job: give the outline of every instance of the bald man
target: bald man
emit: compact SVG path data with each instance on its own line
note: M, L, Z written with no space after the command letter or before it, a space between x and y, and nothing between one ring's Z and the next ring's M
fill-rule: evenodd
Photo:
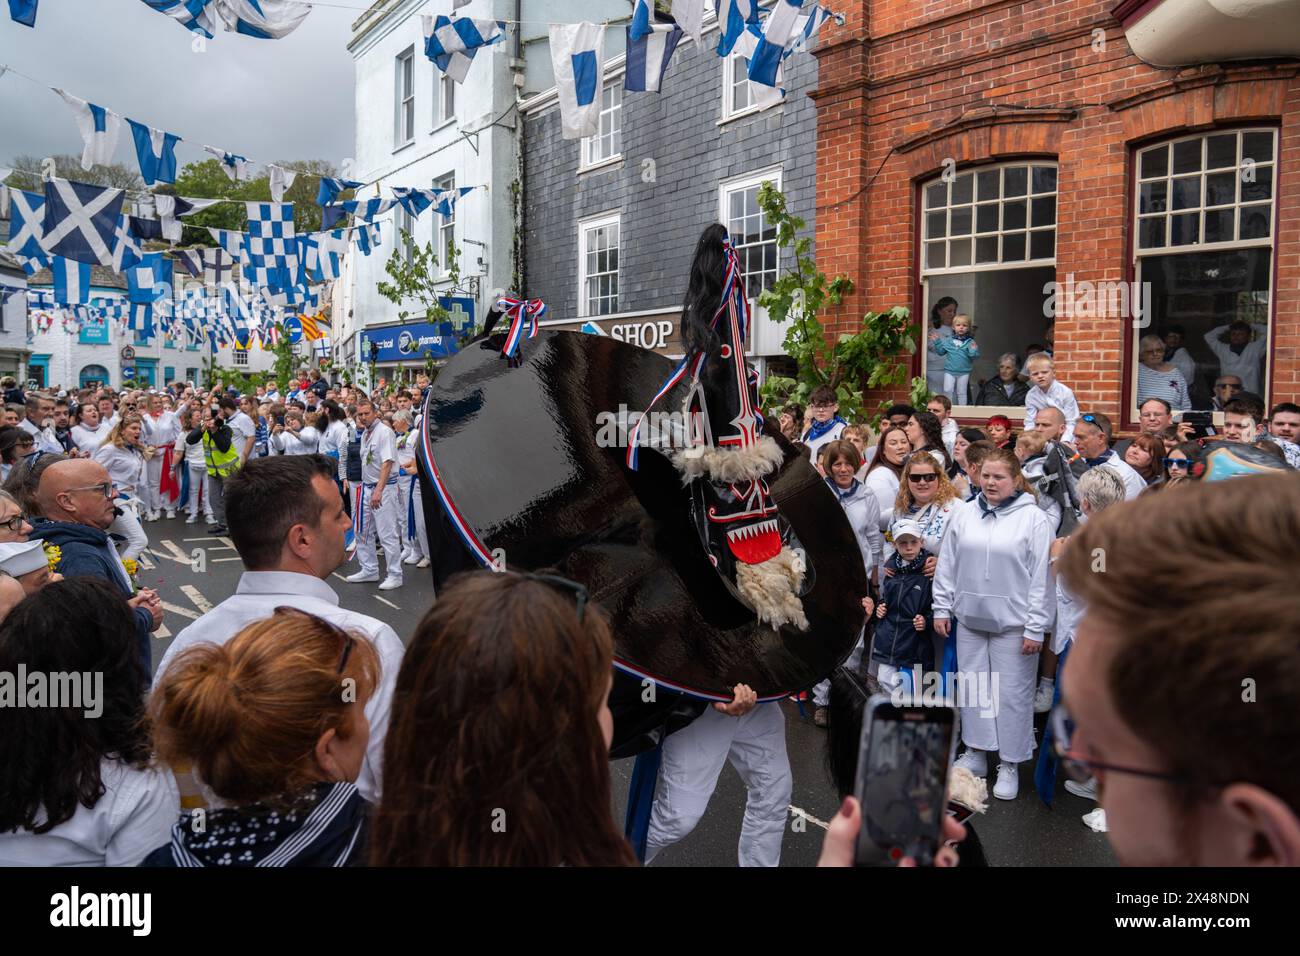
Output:
M116 586L127 599L135 617L142 662L147 675L153 673L150 634L162 624L163 610L159 596L152 589L143 589L137 594L107 530L115 516L113 486L105 467L90 459L70 459L50 465L41 475L35 495L42 517L36 520L30 537L61 548L58 570L64 577L97 576Z
M1043 436L1046 441L1061 441L1066 428L1066 420L1064 414L1053 406L1047 406L1039 411L1035 421L1035 430Z

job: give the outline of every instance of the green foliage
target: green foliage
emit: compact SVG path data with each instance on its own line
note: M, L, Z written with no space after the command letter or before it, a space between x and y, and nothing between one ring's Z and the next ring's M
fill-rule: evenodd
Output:
M402 323L413 316L434 323L451 321L451 313L440 304L439 299L458 287L461 278L460 263L461 250L450 242L447 247L449 266L445 275L441 273L437 251L432 241L422 246L415 244L410 233L402 229L400 241L385 264L385 271L392 281L381 281L377 286L378 293L399 306L399 318ZM403 310L400 305L414 299L422 308ZM403 251L409 252L409 262Z
M302 365L302 360L297 354L297 348L295 344L290 342L287 335L281 335L279 342L269 350L275 357L272 370L269 374L282 394L287 390L295 372Z
M784 343L785 352L796 361L796 378L768 377L762 388L763 405L774 409L792 401L806 406L811 393L822 384L835 389L842 416L852 421L865 420L864 392L907 382L907 358L917 350L917 332L912 326L908 308L897 306L882 312L865 312L860 330L854 333L842 333L832 342L818 316L824 308L837 306L855 289L852 280L842 274L832 279L819 269L812 254L812 239L802 233L807 223L788 211L785 196L767 181L759 188L758 203L770 228L775 227L777 246L790 251L785 258L794 262L757 300L774 322L791 322ZM877 422L888 403L882 402L872 419Z
M55 176L94 185L138 191L144 191L144 183L135 167L122 164L96 165L89 171L82 169L79 155L60 154L50 157L55 161ZM12 160L13 172L4 180L4 184L14 188L40 193L44 190L42 178L42 158L26 155L18 155Z
M260 375L256 377L252 374L236 369L213 364L206 369L208 375L207 384L209 388L219 386L224 390L232 386L237 388L241 394L252 393L257 385L264 383Z

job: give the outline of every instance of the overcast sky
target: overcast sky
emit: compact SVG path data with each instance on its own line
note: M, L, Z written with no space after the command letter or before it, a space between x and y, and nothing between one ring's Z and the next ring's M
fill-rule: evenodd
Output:
M298 29L281 40L262 40L219 31L203 54L191 51L191 32L137 0L41 0L35 30L11 22L7 4L0 4L0 63L130 118L180 136L178 164L209 158L201 146L212 144L260 163L278 160L325 159L337 164L353 154L353 60L346 47L357 10L317 6ZM72 112L57 95L18 76L0 76L0 166L19 154L81 153L82 143ZM114 161L134 166L136 161L129 127L124 122ZM365 0L341 0L359 8Z

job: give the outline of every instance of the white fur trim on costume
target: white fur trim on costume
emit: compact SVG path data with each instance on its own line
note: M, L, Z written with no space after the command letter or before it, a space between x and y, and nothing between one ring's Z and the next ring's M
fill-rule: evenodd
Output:
M750 449L715 448L711 446L700 446L677 452L672 456L673 463L682 475L683 484L687 484L692 480L703 477L718 483L729 483L766 477L779 468L784 460L784 453L771 436L760 436L757 444Z
M789 623L801 630L807 630L809 626L799 595L804 578L804 565L801 557L787 547L783 547L779 554L762 564L754 565L736 563L736 581L739 592L761 620L775 628Z

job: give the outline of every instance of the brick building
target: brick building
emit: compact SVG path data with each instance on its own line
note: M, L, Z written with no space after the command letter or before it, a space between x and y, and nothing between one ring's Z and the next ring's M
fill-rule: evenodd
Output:
M1262 1L1243 20L1201 0L1059 0L1053 3L1010 0L864 0L835 5L848 15L844 26L827 25L817 52L818 155L816 241L821 268L854 277L858 291L835 316L835 325L849 329L864 310L907 304L922 326L941 297L952 296L974 319L982 354L957 414L974 420L992 412L973 403L975 383L994 375L999 354L1043 342L1053 312L1058 376L1074 388L1083 409L1103 411L1128 429L1135 428L1139 339L1180 326L1195 369L1192 394L1195 407L1206 407L1221 355L1205 339L1233 320L1245 321L1263 344L1259 387L1270 403L1300 397L1300 11L1288 0ZM920 349L912 374L924 374L928 359Z

